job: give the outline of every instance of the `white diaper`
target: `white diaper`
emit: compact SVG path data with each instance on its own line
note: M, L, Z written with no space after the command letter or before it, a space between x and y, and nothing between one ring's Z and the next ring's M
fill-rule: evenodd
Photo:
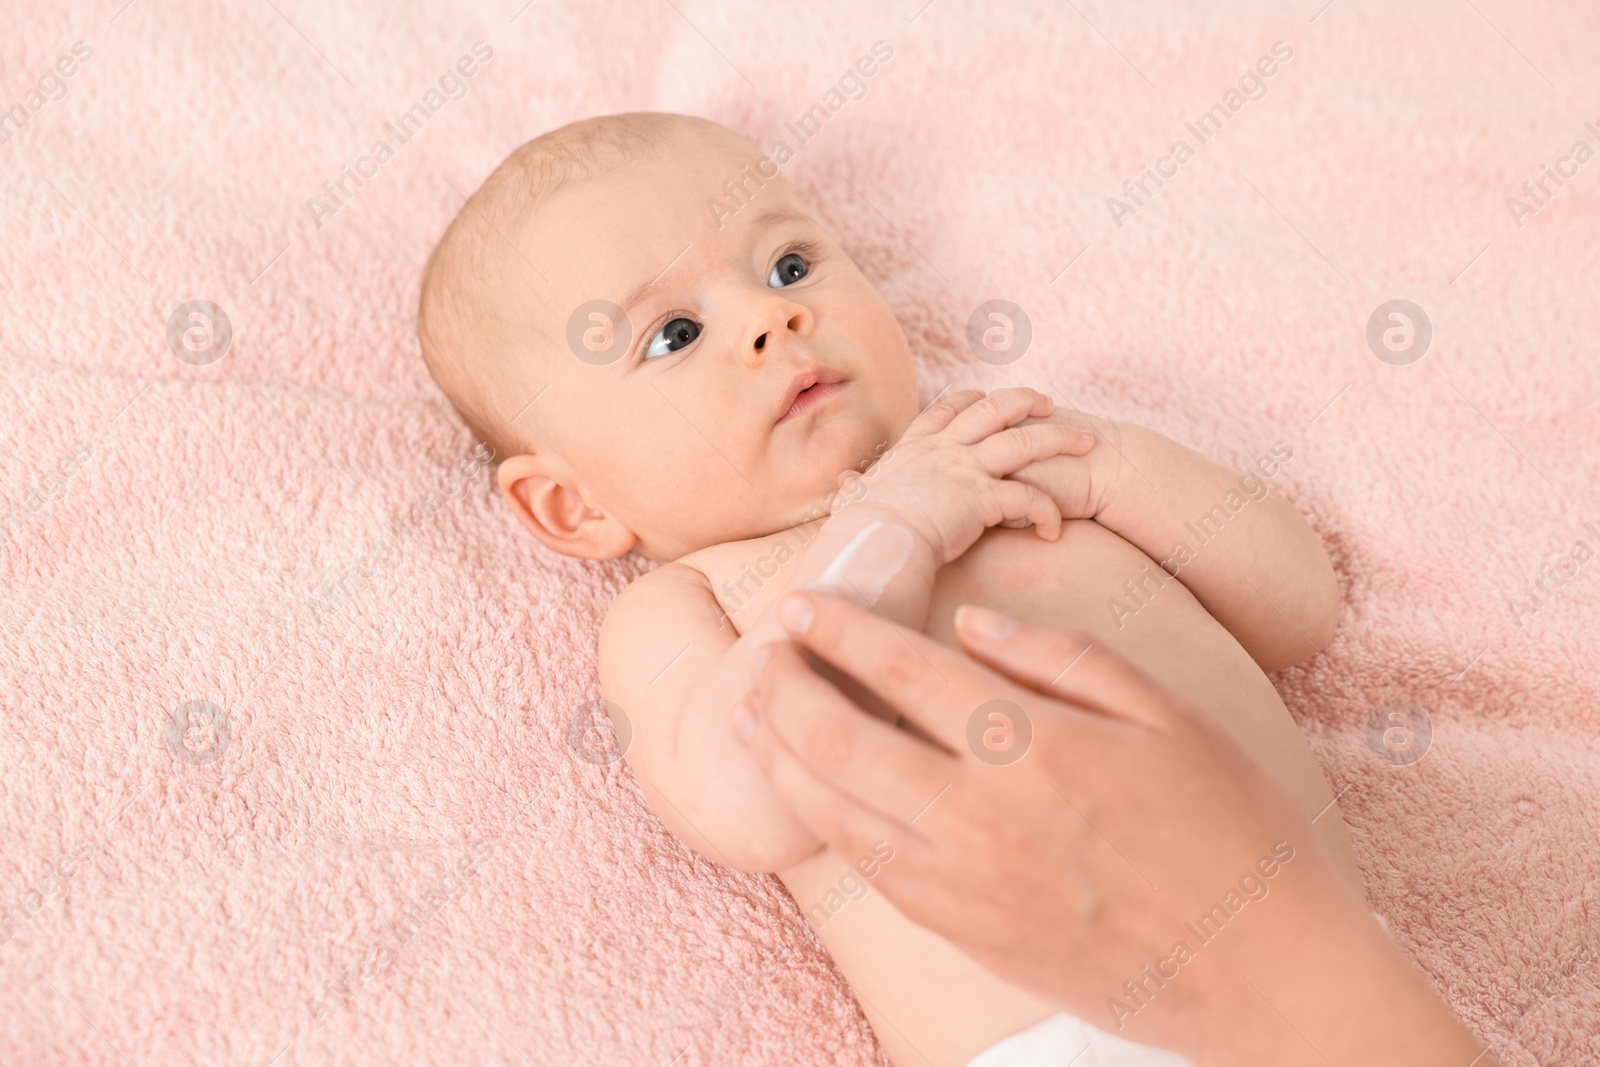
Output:
M1058 1013L1025 1030L1009 1036L971 1059L966 1067L1195 1067L1192 1061L1179 1053L1151 1046L1134 1043L1099 1029L1069 1014ZM1375 911L1372 915L1386 934L1390 933L1387 921Z
M1137 1044L1098 1029L1071 1015L1059 1013L1031 1027L1008 1037L970 1059L967 1067L1195 1067L1191 1060L1177 1053L1147 1045Z

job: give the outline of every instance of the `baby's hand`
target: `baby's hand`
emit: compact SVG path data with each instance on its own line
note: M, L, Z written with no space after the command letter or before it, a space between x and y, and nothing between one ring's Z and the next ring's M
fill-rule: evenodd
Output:
M1122 474L1123 460L1120 448L1120 429L1114 421L1078 412L1058 409L1041 418L1030 418L1019 425L1023 428L1044 424L1056 424L1092 434L1091 444L1074 453L1043 457L1012 473L1009 478L1045 492L1056 506L1063 520L1096 518L1102 513L1115 490Z
M1063 515L1044 487L1005 477L1053 457L1080 455L1093 447L1094 438L1067 422L1051 419L1052 399L1030 388L1002 388L987 395L977 390L964 390L933 404L915 419L899 442L867 472L842 485L838 508L864 502L886 509L926 539L942 565L960 557L989 526L1034 524L1043 539L1058 538Z

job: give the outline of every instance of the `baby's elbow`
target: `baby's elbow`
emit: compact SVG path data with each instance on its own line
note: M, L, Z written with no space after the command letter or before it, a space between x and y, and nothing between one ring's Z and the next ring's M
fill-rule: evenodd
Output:
M1306 654L1299 659L1308 659L1324 651L1332 641L1339 622L1339 603L1336 598L1329 608L1314 612L1305 635L1305 642L1309 647Z
M684 790L674 800L635 770L646 799L666 829L697 853L727 867L753 874L780 872L798 864L823 847L822 843L774 798L763 798L746 793L742 802L732 803L727 796L709 798L694 790Z
M1308 607L1311 628L1308 637L1318 653L1324 650L1332 641L1340 621L1343 603L1341 587L1336 573L1324 550L1319 554L1320 558L1314 594L1309 598Z
M694 850L723 865L751 874L779 873L795 866L814 855L823 847L822 842L799 825L752 832L749 826L742 826L732 833L718 834L719 841L714 841L700 833L679 834Z
M747 873L780 873L796 866L813 856L824 847L823 843L802 828L798 833L774 834L763 840L744 843L724 860L727 864Z
M1274 646L1258 659L1259 666L1268 673L1302 663L1318 655L1331 644L1339 623L1342 610L1342 595L1336 578L1330 566L1308 589L1301 603L1298 618L1288 619L1289 625L1276 628Z

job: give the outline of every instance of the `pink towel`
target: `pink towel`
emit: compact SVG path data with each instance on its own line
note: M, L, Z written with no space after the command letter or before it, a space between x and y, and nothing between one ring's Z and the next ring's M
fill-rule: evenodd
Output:
M643 565L557 559L517 529L421 363L412 325L420 265L460 201L522 140L591 113L657 108L702 114L792 153L785 172L901 316L930 395L948 381L1050 383L1079 407L1145 423L1242 466L1281 439L1294 453L1273 483L1309 514L1337 558L1348 609L1328 654L1276 679L1342 799L1375 906L1432 983L1510 1067L1600 1060L1597 611L1600 607L1599 159L1600 95L1600 15L1585 5L1327 3L1194 5L905 3L872 5L556 4L198 3L18 5L0 42L0 360L0 633L0 1061L9 1064L884 1063L847 988L774 880L722 871L666 835L593 724L595 634L611 599ZM1030 316L1030 348L999 370L973 357L965 331L980 303L1009 299ZM1408 321L1373 314L1393 299L1413 302Z

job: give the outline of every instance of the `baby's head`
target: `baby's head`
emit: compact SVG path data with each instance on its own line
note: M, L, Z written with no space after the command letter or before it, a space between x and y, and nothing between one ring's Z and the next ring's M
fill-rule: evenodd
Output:
M847 255L802 208L777 166L743 138L708 120L663 113L632 113L578 121L521 146L492 173L451 224L430 259L423 279L418 329L429 371L460 413L501 459L498 483L521 520L544 544L567 555L606 560L633 550L666 561L712 544L769 534L810 518L847 468L859 469L900 436L917 411L914 370L907 342L893 314Z

